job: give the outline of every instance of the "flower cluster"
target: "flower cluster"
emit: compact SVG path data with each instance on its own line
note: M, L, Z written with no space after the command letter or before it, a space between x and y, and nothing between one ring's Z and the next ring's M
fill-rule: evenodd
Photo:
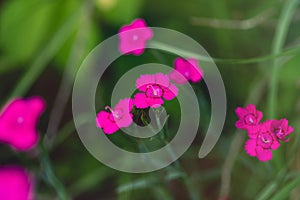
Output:
M97 126L103 129L104 133L111 134L122 128L130 126L133 121L134 114L132 111L134 107L138 109L157 108L164 104L164 102L174 99L178 94L178 87L174 84L184 84L189 81L196 83L202 80L203 72L199 66L197 60L193 58L176 58L174 62L174 69L168 74L159 73L153 74L145 74L136 79L136 87L139 92L135 94L133 99L127 98L120 100L114 108L107 106L104 108L109 111L101 111L97 114L96 121ZM136 19L131 24L121 27L119 33L119 49L122 54L129 55L127 54L141 55L144 51L147 41L153 37L153 31L148 27L143 19Z
M3 108L0 113L0 142L7 144L15 150L20 151L27 151L33 149L37 145L39 137L36 128L37 122L45 107L45 103L43 99L39 97L32 97L27 99L21 98L16 98L8 102ZM33 186L34 188L33 179L25 169L21 167L17 166L11 166L9 165L4 167L0 167L0 199L25 200L34 199Z
M253 157L257 157L260 161L264 162L268 161L272 159L272 150L276 150L280 145L280 141L287 142L290 140L286 137L293 132L293 128L288 125L288 120L284 119L276 120L268 120L264 122L260 122L262 119L263 113L257 109L252 103L244 108L238 107L235 111L239 118L235 126L239 129L247 130L249 139L247 141L245 147L246 153Z

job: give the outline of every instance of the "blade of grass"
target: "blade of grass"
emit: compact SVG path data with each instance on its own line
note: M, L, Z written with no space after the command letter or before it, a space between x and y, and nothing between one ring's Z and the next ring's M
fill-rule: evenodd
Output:
M34 82L39 76L45 68L46 67L48 62L53 58L58 51L64 44L69 37L75 30L79 13L77 10L74 14L72 14L54 35L53 37L37 57L34 61L29 69L21 78L14 89L9 96L9 99L19 96L24 96L25 93L29 90L31 86Z
M290 24L291 24L292 18L294 14L297 9L298 0L288 0L284 6L279 19L278 25L277 25L273 41L272 48L272 55L275 55L281 52L282 49L286 40L287 35ZM269 118L276 118L277 96L278 87L279 67L279 60L274 58L273 62L272 63L271 78L270 83L270 93L268 98L269 114ZM269 68L268 71L269 73Z
M276 192L271 199L274 200L278 200L287 199L289 196L292 190L296 187L300 185L300 176L297 177L297 178L287 184Z
M278 187L280 183L284 178L286 173L286 169L285 168L281 170L278 174L275 180L273 180L265 187L263 189L255 199L260 200L265 200L270 199L270 196L275 192Z
M50 115L47 131L46 130L45 145L48 147L52 145L54 138L58 128L70 95L72 89L72 85L78 68L79 68L80 64L84 58L85 52L87 51L88 35L90 32L91 21L92 11L92 6L91 1L86 1L82 9L80 20L80 29L77 34L76 40L72 47L65 72L64 72L61 84L60 85L59 90L55 99L54 105Z
M279 54L282 49L286 40L288 30L292 20L292 17L297 9L298 0L287 0L282 10L276 29L273 41L272 48L272 54ZM278 105L277 102L278 89L279 69L280 65L279 64L279 60L275 58L272 62L271 76L270 83L270 90L268 98L268 119L272 119L276 118L276 109ZM283 154L281 149L278 149L276 155L273 160L277 170L281 170L279 169L285 164L283 158ZM267 69L267 73L271 72L269 71L271 70Z
M42 168L45 174L46 181L51 185L56 192L60 200L68 200L70 199L64 187L64 186L56 176L53 170L53 168L47 152L41 143L39 150L40 148L40 153L39 157Z
M233 59L213 58L214 57L211 58L191 52L186 50L180 49L176 47L159 42L155 41L150 41L148 45L152 48L159 48L164 50L168 52L172 52L175 54L181 54L186 56L187 57L192 57L204 62L211 62L212 60L217 63L228 64L250 64L262 62L271 60L275 58L278 58L283 56L294 55L300 52L300 45L290 48L287 49L276 54L272 54L261 56L249 58Z
M73 195L72 196L73 198L87 191L95 186L100 184L104 180L109 177L114 176L112 175L116 172L115 171L107 167L101 167L97 169L80 178L68 188L69 193Z

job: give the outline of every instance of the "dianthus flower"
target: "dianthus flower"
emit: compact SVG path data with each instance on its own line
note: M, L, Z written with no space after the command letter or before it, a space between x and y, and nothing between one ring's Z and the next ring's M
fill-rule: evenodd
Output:
M176 97L178 93L178 89L174 84L170 83L168 76L161 73L157 73L155 74L149 74L141 75L136 81L136 86L139 91L144 92L142 93L137 93L134 97L134 105L138 108L145 108L150 107L155 108L159 107L164 103L163 99L167 100L171 100Z
M36 128L37 123L40 116L44 110L45 106L44 100L39 97L32 97L27 99L18 98L14 99L7 103L2 110L0 114L0 141L8 144L17 150L21 151L25 151L35 147L38 141L38 132Z
M270 127L271 129L271 120L269 120L259 125L256 134L251 134L249 139L246 143L245 148L246 152L251 156L256 156L260 161L265 162L272 159L272 150L276 150L280 145L280 144L275 135L271 132Z
M101 111L97 116L96 120L97 126L103 129L104 133L109 134L111 134L123 127L129 127L132 122L132 116L131 111L133 106L132 99L126 98L127 99L120 100L114 109L108 106L104 107L111 112L104 111Z
M240 129L248 130L251 135L251 132L257 132L259 127L258 125L263 116L262 112L256 109L256 107L252 104L249 105L245 107L247 108L244 108L238 107L235 111L239 119L236 123L236 127Z
M127 25L121 27L119 31L119 37L120 41L119 45L119 49L122 54L130 54L139 55L143 53L146 45L146 42L152 38L153 36L153 31L148 27L143 19L135 19L131 24Z
M289 134L293 132L294 128L288 125L288 120L286 119L281 119L279 120L271 120L270 127L270 131L280 140L285 141L283 142L288 142L289 140L289 138L286 138Z
M186 59L180 58L176 58L174 62L174 70L172 70L169 74L170 79L174 81L175 83L179 84L183 84L189 81L190 81L194 83L198 82L202 79L203 75L203 72L201 68L199 67L198 62L196 59L191 58L184 60Z

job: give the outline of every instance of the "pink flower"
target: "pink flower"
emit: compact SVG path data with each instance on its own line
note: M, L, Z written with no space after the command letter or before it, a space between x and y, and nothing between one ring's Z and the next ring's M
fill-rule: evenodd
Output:
M8 166L4 167L0 167L0 199L7 200L29 200L34 199L33 194L34 196L33 189L33 181L32 179L27 172L23 168L15 166Z
M152 38L153 37L153 33L151 29L147 27L146 22L142 19L135 19L131 24L121 27L119 31L119 40L120 38L119 48L120 52L124 54L129 54L131 53L135 55L139 55L143 53L146 45L146 42Z
M252 104L250 104L245 108L238 107L235 111L239 119L235 124L238 129L243 129L248 130L249 134L257 132L259 127L258 125L263 116L262 112L256 109L256 107Z
M271 120L270 127L270 131L280 140L285 141L283 142L287 142L289 141L289 137L288 139L286 138L289 134L293 132L294 128L288 125L288 120L284 119L280 119L282 120Z
M144 92L142 93L137 93L134 97L134 105L138 108L144 108L151 107L155 108L160 106L164 103L163 98L166 100L171 100L176 97L178 93L178 89L175 85L170 83L169 80L168 76L161 73L156 73L158 74L149 75L151 74L141 75L136 81L136 86L139 91Z
M96 120L97 126L103 129L104 133L109 134L111 134L123 127L128 127L132 122L132 116L131 111L133 106L132 99L126 98L127 99L120 100L113 110L110 106L106 106L105 110L106 109L110 110L110 112L102 111L98 114Z
M265 162L272 159L272 150L273 150L277 149L280 145L276 137L270 130L271 120L269 120L257 126L259 127L258 132L255 133L257 134L252 134L250 138L246 143L245 147L246 153L250 155L251 156L256 156L260 161Z
M179 84L183 84L189 81L191 81L195 83L200 81L201 80L203 76L203 72L201 68L199 67L198 62L196 59L190 58L186 60L182 58L176 58L174 63L175 69L176 70L172 70L169 74L170 79L174 81L175 83Z
M0 114L0 140L10 145L14 148L20 151L25 151L35 147L38 141L38 133L36 127L38 120L45 107L45 103L43 99L39 97L33 97L26 99L18 98L14 99L8 103L2 110Z

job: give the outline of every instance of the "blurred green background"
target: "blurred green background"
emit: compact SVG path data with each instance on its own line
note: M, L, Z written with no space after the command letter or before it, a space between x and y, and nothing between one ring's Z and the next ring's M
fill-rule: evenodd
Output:
M289 0L244 1L240 0L213 1L197 0L178 1L156 0L149 1L140 0L1 0L0 7L0 102L3 106L11 97L39 95L47 101L47 109L39 123L41 142L50 142L46 149L52 167L50 171L37 150L26 153L16 153L4 144L0 146L0 164L20 164L29 169L36 177L36 199L60 199L67 198L80 200L91 199L215 199L222 197L226 199L300 199L300 158L299 144L300 104L300 15L299 1ZM76 133L72 118L70 95L75 74L86 55L103 40L117 33L121 26L129 23L136 18L143 18L149 26L173 29L188 35L202 45L214 59L222 75L227 93L228 108L225 126L220 139L211 153L203 159L199 159L197 155L210 119L210 99L204 83L195 85L201 109L201 121L198 135L193 144L179 160L180 168L175 167L177 163L156 172L141 174L128 174L108 168L92 157L84 147ZM249 157L243 150L246 132L237 132L234 125L237 118L234 111L237 106L242 106L247 103L253 103L264 112L264 121L268 118L287 118L295 130L289 143L283 144L281 148L273 153L274 159L267 163L261 163L255 158ZM109 102L111 89L120 76L132 67L143 63L163 61L171 65L175 57L161 52L146 52L140 57L129 55L113 64L105 74L102 87L97 94L97 110L103 109ZM120 132L109 137L123 148L134 149L134 145ZM177 104L176 100L169 103L170 110L176 114ZM52 133L50 138L44 137L46 132Z

